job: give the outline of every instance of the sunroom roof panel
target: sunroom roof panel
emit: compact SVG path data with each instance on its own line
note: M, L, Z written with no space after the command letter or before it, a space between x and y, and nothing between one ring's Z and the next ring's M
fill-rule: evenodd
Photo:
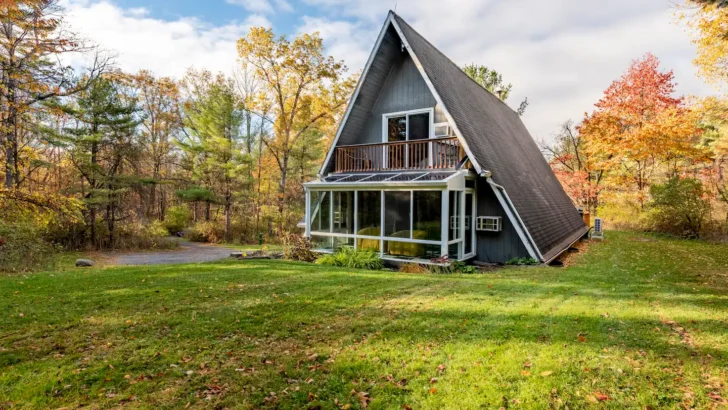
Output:
M463 170L450 172L441 171L421 172L397 172L375 173L345 174L331 174L318 181L314 181L304 184L306 187L317 190L330 189L342 190L343 189L381 189L416 186L420 187L427 186L437 187L444 186L460 186L458 185L453 185L453 181L463 181L462 185L464 186L464 177L468 171Z

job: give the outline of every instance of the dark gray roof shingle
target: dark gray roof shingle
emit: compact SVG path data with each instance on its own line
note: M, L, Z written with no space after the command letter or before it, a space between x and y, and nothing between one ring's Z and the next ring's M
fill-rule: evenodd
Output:
M586 232L587 228L572 202L565 192L517 113L496 97L467 76L460 68L418 33L395 13L395 19L411 48L461 133L477 162L485 170L491 171L493 181L503 186L545 260L550 260Z

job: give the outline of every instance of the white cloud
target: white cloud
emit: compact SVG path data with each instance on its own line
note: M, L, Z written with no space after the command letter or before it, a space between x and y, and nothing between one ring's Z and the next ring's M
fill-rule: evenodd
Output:
M270 26L270 22L263 16L254 14L248 16L242 23L231 23L221 26L213 26L194 18L181 18L170 21L152 18L146 9L123 9L108 1L70 0L64 4L68 11L66 21L73 31L99 45L102 49L109 50L117 55L116 62L121 69L131 72L146 69L163 76L182 77L189 67L206 68L213 71L231 72L236 65L237 52L236 41L246 33L251 26L257 25Z
M227 3L242 6L247 10L252 12L269 14L274 13L277 9L284 12L291 12L294 10L292 5L286 0L273 0L273 2L266 0L226 0Z
M674 69L679 92L685 94L707 94L711 90L696 77L696 71L691 62L695 52L684 29L676 24L673 15L674 0L641 1L629 0L557 0L546 2L539 0L466 0L452 1L446 6L439 0L398 0L397 12L426 38L458 64L473 63L483 64L500 71L506 80L514 84L514 91L508 103L515 107L526 95L531 103L523 119L536 140L551 137L560 123L568 119L581 120L585 111L591 111L605 88L625 71L632 60L650 51L661 59L664 69ZM324 8L340 20L305 18L301 29L319 28L334 57L345 59L352 70L362 68L392 1L385 0L304 0L309 4Z
M444 7L441 0L398 0L398 12L416 29L458 64L472 63L485 64L502 72L506 80L514 84L514 91L509 102L514 107L526 96L532 101L523 120L536 139L548 138L567 119L580 120L585 112L591 110L605 88L625 71L631 61L650 51L662 60L664 68L674 69L680 93L702 95L712 91L696 77L696 70L691 64L695 51L682 27L675 24L673 14L674 0L613 0L609 2L597 0L453 0ZM118 53L118 63L123 70L132 71L147 68L158 74L179 77L191 66L229 72L236 66L236 41L253 25L272 26L264 15L277 11L290 11L294 8L288 0L227 0L258 11L241 21L214 26L193 18L180 18L170 21L153 18L146 8L124 9L109 0L64 0L69 11L68 21L71 28L104 47ZM362 70L392 1L388 0L300 0L306 2L310 16L302 16L288 31L307 32L320 31L331 55L344 60L352 71Z
M366 27L345 21L333 21L326 18L317 17L303 16L303 23L298 29L298 33L308 33L319 32L321 36L325 40L327 48L327 53L337 59L344 59L351 72L355 72L363 68L367 60L373 44L378 34L377 30L370 27Z

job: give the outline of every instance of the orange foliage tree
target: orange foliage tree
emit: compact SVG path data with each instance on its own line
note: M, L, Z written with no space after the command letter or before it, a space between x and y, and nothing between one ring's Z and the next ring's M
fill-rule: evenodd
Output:
M633 62L625 74L611 84L597 104L594 112L586 115L578 130L585 141L586 151L598 160L596 167L603 170L610 170L616 181L627 189L634 188L641 205L645 203L646 189L661 170L665 170L668 176L674 175L703 155L694 147L701 132L697 126L697 116L685 105L683 97L675 97L675 84L673 71L660 71L660 61L653 55L648 53L642 58Z
M561 129L553 144L541 144L541 148L547 158L555 174L566 192L576 204L595 214L599 203L599 195L605 171L596 167L598 163L590 152L585 151L585 142L572 121L567 121L561 125Z

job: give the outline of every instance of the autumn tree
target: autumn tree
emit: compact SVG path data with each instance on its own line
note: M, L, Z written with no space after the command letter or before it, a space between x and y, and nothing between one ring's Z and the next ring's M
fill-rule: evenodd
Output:
M681 17L686 23L692 37L693 42L697 49L697 54L693 62L698 68L699 75L712 84L718 86L725 86L728 76L728 8L724 1L707 0L703 1L689 2L682 6ZM700 3L701 7L689 7L695 3Z
M698 102L696 109L701 114L700 126L703 131L701 140L701 144L709 150L711 161L708 168L702 176L707 180L706 184L713 193L715 198L728 207L728 101L717 97L710 97ZM728 209L724 220L728 223Z
M634 61L622 77L611 84L597 104L594 112L586 115L579 130L589 153L603 159L598 166L602 169L615 169L625 184L633 186L637 191L640 203L644 203L647 188L660 164L672 164L669 172L674 175L681 160L690 160L699 131L696 127L696 118L683 103L683 97L674 97L675 87L673 71L662 72L658 60L653 54L646 54L643 58Z
M70 159L82 178L84 184L76 188L83 197L88 213L88 226L90 230L90 239L93 246L101 245L97 236L97 215L99 210L106 209L105 219L108 236L106 246L114 248L116 222L125 218L119 213L122 197L133 183L138 182L134 170L138 152L135 136L136 130L140 122L136 101L124 87L124 83L114 76L105 76L94 82L90 88L81 92L69 103L56 106L75 120L76 126L66 128L60 138L69 151Z
M558 133L551 143L541 142L541 148L557 177L567 193L576 203L592 213L596 213L599 205L599 195L606 170L598 168L599 161L595 161L594 155L587 150L585 141L580 134L576 125L570 120L562 124Z
M280 172L280 178L278 186L278 211L282 218L286 201L286 191L291 165L291 154L303 135L315 128L319 128L326 123L336 122L337 117L342 112L353 89L354 81L353 77L345 77L346 69L345 65L326 55L321 37L317 34L300 34L291 41L285 36L276 37L271 29L257 27L251 29L247 35L238 41L238 54L244 64L253 68L257 77L261 81L262 105L270 107L269 121L273 124L273 136L268 140L264 140L268 153L274 157Z
M148 201L145 208L148 217L156 216L160 221L164 219L168 199L165 191L156 188L170 177L170 167L174 158L175 138L181 130L182 124L180 109L180 92L176 81L167 77L155 77L150 71L142 70L135 74L127 77L131 85L136 91L139 107L143 114L144 120L141 124L139 138L143 151L143 157L150 169L148 182L151 186Z
M513 87L511 83L505 84L502 74L483 65L469 64L462 68L465 73L485 89L495 95L504 102L506 102L510 95ZM529 103L526 97L520 104L518 109L516 110L519 115L523 115Z
M6 188L19 187L23 179L21 175L18 135L30 126L23 121L31 112L38 108L38 103L59 96L67 96L87 88L106 68L109 59L97 56L83 81L75 81L73 69L58 62L61 55L91 50L81 42L79 38L65 29L58 0L16 0L0 2L0 144L3 148L4 158L4 184Z
M251 156L244 152L245 141L241 131L244 115L232 81L222 75L215 76L205 71L199 72L191 71L185 80L191 98L186 101L184 107L184 123L189 135L178 143L191 159L193 178L215 194L224 207L225 217L225 236L227 241L231 240L232 209L242 188L251 186L246 171L249 167Z
M728 0L689 0L692 2L703 5L714 5L720 7L724 7L728 6Z

